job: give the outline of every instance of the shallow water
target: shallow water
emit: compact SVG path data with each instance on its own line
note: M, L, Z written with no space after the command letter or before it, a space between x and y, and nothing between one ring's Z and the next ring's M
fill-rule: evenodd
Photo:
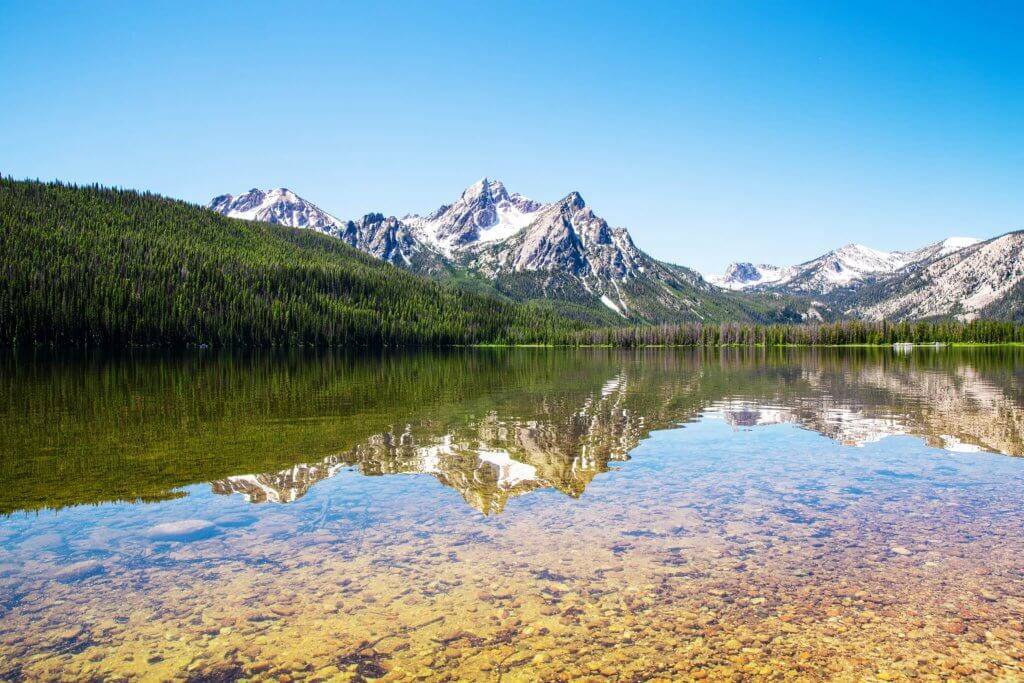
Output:
M1024 371L1022 350L741 350L719 352L515 350L367 357L331 355L9 359L0 366L0 679L45 679L518 680L750 678L1019 678L1024 676L1024 533Z

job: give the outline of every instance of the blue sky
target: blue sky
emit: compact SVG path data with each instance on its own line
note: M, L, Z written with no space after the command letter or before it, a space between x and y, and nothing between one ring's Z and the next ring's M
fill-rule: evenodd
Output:
M954 233L986 237L1024 226L1024 6L1019 3L801 3L795 2L489 3L40 3L0 0L0 172L11 176L113 184L204 202L215 194L284 185L343 218L378 210L396 214L430 211L482 176L502 179L510 189L547 202L577 189L599 215L631 230L638 245L656 257L715 272L732 260L796 263L851 240L886 249L912 248Z

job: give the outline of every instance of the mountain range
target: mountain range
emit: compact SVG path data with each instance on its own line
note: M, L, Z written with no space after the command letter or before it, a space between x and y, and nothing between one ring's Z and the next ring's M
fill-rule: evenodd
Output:
M341 220L285 188L217 196L208 208L227 216L320 231L389 263L422 275L451 280L470 290L516 301L544 302L560 314L586 322L606 324L728 320L766 322L792 322L846 318L883 319L1022 317L1024 290L1024 232L1010 233L986 241L956 236L910 251L884 251L852 243L801 264L785 266L739 262L731 264L722 275L705 277L690 268L657 260L637 247L626 227L612 227L575 191L546 204L509 191L502 182L485 178L469 186L458 198L425 215L394 216L375 212L354 220Z
M739 263L731 264L722 276L709 278L716 285L733 290L812 296L828 303L832 316L873 320L908 320L954 318L965 320L981 318L1021 319L1024 312L1024 231L1015 231L985 241L966 237L951 237L916 250L904 252L886 252L855 244L848 245L801 264L785 267Z
M952 237L910 252L886 252L858 244L848 244L809 261L797 265L785 266L745 263L731 263L722 276L710 276L709 281L726 289L741 290L772 287L786 289L793 292L819 294L845 287L856 287L870 279L894 273L905 267L949 254L981 241L974 238L962 237Z
M225 216L311 229L339 238L354 247L397 266L424 275L456 281L462 288L520 302L544 302L564 316L590 323L713 321L797 322L803 318L794 301L784 296L768 296L726 291L709 283L693 269L659 261L637 248L626 228L612 227L592 209L578 192L570 192L559 200L545 204L508 191L502 182L485 178L469 186L457 199L425 215L389 216L375 212L354 220L341 220L284 188L217 196L207 206Z

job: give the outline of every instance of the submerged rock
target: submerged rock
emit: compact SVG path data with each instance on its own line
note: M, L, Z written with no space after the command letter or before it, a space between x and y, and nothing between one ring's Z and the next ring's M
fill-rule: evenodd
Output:
M59 581L70 583L101 574L105 572L104 566L99 562L95 560L85 560L64 567L58 570L55 574L55 578Z
M193 519L159 524L150 528L145 535L152 540L161 541L175 541L186 542L208 538L218 533L217 526L207 520Z
M216 519L216 524L221 527L232 528L240 528L250 526L258 521L258 518L252 515L247 515L241 514L239 515L229 515L222 517Z

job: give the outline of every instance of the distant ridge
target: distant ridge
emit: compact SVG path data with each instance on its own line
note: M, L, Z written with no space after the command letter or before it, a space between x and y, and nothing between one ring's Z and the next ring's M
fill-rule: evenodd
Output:
M951 237L909 252L888 252L856 244L848 244L814 259L795 266L778 266L762 264L731 263L722 276L709 276L709 281L721 287L735 290L758 288L778 288L794 293L825 294L837 288L858 286L877 277L894 273L904 268L938 256L943 256L977 243L977 238Z

